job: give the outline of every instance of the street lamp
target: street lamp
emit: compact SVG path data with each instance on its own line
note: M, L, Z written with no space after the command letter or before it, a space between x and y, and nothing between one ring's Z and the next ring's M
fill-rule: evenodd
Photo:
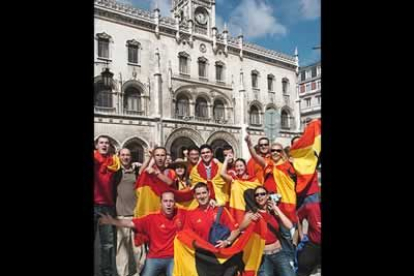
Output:
M114 73L110 72L109 68L105 68L105 69L101 74L102 80L103 78L103 83L105 87L111 89L112 85L112 81Z

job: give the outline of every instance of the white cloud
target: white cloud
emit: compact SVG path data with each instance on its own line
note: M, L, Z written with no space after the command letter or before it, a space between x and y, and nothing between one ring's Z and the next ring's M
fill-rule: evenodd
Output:
M232 34L234 35L238 35L241 27L243 31L243 35L247 38L258 38L267 35L284 35L287 31L286 27L278 22L276 17L273 14L273 10L270 5L266 4L264 0L241 0L240 5L236 7L229 17L230 18L229 27Z
M315 19L319 17L320 17L320 13L321 5L320 0L300 0L299 7L301 8L299 8L304 19Z

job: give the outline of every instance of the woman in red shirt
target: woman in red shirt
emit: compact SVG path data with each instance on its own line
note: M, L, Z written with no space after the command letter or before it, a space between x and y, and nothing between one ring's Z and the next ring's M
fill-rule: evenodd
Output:
M282 249L281 241L279 241L280 231L279 226L282 225L290 230L294 226L286 215L280 210L275 201L269 199L269 192L264 186L259 186L254 189L254 193L256 206L257 210L247 212L243 221L240 227L241 230L245 229L249 224L263 218L267 225L267 229L262 262L258 272L258 276L268 276L272 275L285 276L295 276L293 265L293 260L288 252Z

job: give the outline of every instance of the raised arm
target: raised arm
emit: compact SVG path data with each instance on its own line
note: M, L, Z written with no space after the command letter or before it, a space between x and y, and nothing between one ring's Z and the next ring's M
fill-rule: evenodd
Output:
M221 177L229 184L231 183L233 179L227 172L228 161L233 158L232 154L228 154L225 159L223 164L222 169L220 173Z
M252 144L250 135L247 135L245 138L245 140L247 144L249 151L253 159L264 168L265 168L266 164L266 162L264 158L257 154L255 150L254 149L253 144Z
M148 158L146 159L145 160L141 167L140 166L139 173L141 175L143 173L146 168L151 167L154 165L153 154L153 150L152 148L148 150Z
M170 186L174 183L174 180L171 179L157 168L152 165L151 167L148 167L146 171L150 174L153 175L157 176L159 179Z
M293 226L292 222L287 217L279 208L276 203L272 200L269 200L268 203L269 209L273 210L276 217L278 217L283 226L289 229L291 229Z

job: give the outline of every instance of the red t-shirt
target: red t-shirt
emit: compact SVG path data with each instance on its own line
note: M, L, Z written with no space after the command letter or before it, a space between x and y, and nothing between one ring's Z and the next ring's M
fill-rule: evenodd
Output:
M264 213L260 212L265 222L270 224L275 229L278 231L279 231L279 224L277 220L273 215L266 212ZM268 229L265 238L265 243L266 245L275 243L278 239L276 235L275 235L273 231L271 231L269 227L267 227Z
M318 224L318 222L321 223L321 215L320 206L318 202L314 203L307 203L302 206L298 211L298 216L300 221L304 220L305 218L308 222L308 235L309 239L312 243L319 244L321 243L321 228Z
M114 201L115 194L114 196L115 189L114 176L116 172L108 169L108 165L112 165L112 155L102 156L98 151L94 151L94 204L114 206L115 202Z
M191 211L187 211L185 219L184 228L189 228L192 230L202 238L207 241L209 240L209 232L216 218L218 211L218 207L213 208L209 206L205 209L199 207ZM220 224L224 225L230 229L230 232L234 230L238 227L237 223L226 208L224 208L221 215L220 220Z
M177 213L171 218L167 218L161 211L144 216L145 217L134 219L132 221L135 225L135 230L140 233L146 234L149 238L149 249L148 258L174 258L174 247L173 242L177 231L181 230L183 223L183 219L181 211Z

